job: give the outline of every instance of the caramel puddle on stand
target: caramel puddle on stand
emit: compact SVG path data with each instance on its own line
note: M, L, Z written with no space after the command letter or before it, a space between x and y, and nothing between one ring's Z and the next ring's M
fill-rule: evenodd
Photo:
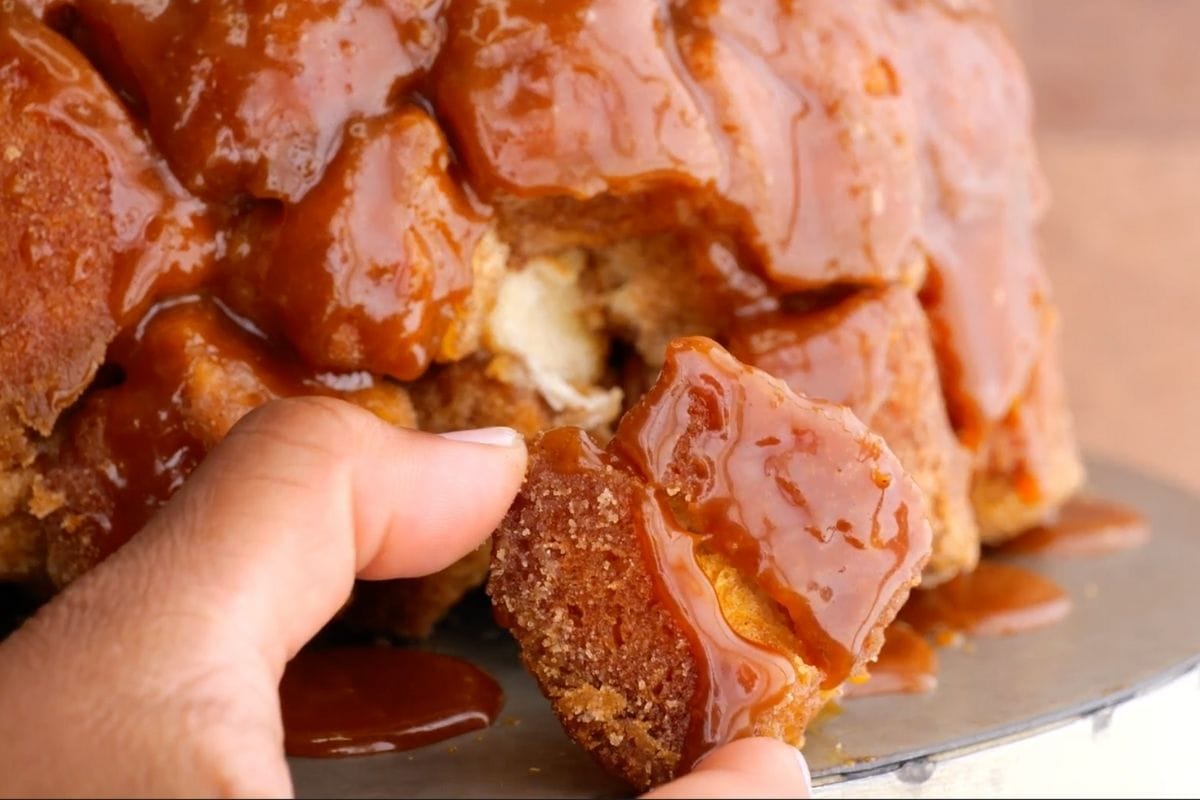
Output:
M1061 510L1053 521L1033 528L1000 548L1000 552L1008 554L1035 554L1077 556L1101 555L1139 547L1149 539L1149 527L1143 515L1128 506L1099 498L1081 497L1070 500Z
M887 629L885 643L876 661L868 666L869 679L863 682L853 679L845 684L844 698L856 698L886 694L918 694L931 692L937 688L938 660L934 649L921 634L904 622L896 621Z
M314 758L344 757L417 748L491 725L504 703L501 689L493 678L465 661L434 653L386 647L349 647L302 651L287 667L280 689L287 755Z
M1050 580L1027 570L1004 563L984 560L972 573L960 575L948 582L928 590L915 590L898 617L922 634L941 634L951 632L982 636L1010 635L1051 625L1065 618L1072 608L1071 600L1061 588Z
M844 696L850 698L887 694L922 693L936 689L938 665L935 651L921 634L967 633L981 636L1008 635L1057 623L1069 613L1072 601L1051 581L1013 566L986 561L975 572L929 590L915 592L895 623L887 630L885 644L876 662L868 667L870 678L863 682L848 682ZM1076 497L1063 506L1053 521L1033 528L997 549L999 553L1068 556L1102 555L1140 547L1151 535L1145 516L1124 504L1093 497Z

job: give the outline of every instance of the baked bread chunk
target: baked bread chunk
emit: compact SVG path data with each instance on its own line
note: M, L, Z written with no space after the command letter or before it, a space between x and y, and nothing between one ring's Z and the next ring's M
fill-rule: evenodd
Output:
M125 541L247 409L272 397L311 392L347 397L396 422L437 431L509 424L531 437L554 427L579 426L607 448L622 412L637 408L679 337L708 336L805 394L845 404L887 444L924 494L935 543L922 580L933 583L973 566L981 539L999 541L1048 516L1083 480L1055 349L1057 317L1036 237L1046 200L1031 133L1031 102L1021 67L986 0L580 0L565 4L500 0L322 0L284 4L251 0L27 0L0 4L0 259L0 581L62 585ZM486 572L478 553L439 576L364 590L349 614L373 628L420 636ZM110 461L141 475L134 454L182 454L159 482L132 482L118 493L100 469ZM697 522L670 505L683 531ZM132 429L123 419L169 420Z
M495 537L489 591L500 619L521 644L522 659L538 680L568 732L612 771L641 789L685 771L711 747L742 736L767 734L800 746L808 722L844 681L877 655L887 626L919 579L932 543L922 493L884 443L844 408L797 395L767 374L741 364L711 340L691 337L671 344L660 381L625 415L607 449L577 427L550 430L534 441L527 483Z

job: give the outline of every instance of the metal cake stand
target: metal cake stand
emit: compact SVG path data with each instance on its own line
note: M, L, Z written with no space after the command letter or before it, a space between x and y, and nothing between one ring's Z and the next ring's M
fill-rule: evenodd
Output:
M935 693L864 698L843 702L839 713L825 715L810 729L806 751L819 797L884 795L926 797L962 794L1051 795L1196 795L1200 790L1200 498L1128 467L1094 460L1090 466L1090 489L1139 508L1151 520L1152 538L1140 549L1091 558L1021 556L1010 559L1055 580L1074 600L1073 614L1055 626L1005 639L978 639L956 649L940 649L940 683ZM415 751L339 760L293 760L290 765L300 797L609 797L629 795L628 788L608 777L566 737L534 683L518 662L514 642L488 622L485 608L460 613L431 644L434 649L464 657L484 667L503 685L507 700L500 720L492 728Z

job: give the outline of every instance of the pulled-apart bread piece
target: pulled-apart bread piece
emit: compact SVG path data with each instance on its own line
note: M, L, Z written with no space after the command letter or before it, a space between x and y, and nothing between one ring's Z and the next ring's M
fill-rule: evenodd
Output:
M606 450L580 429L557 428L534 440L527 483L495 536L489 591L501 622L512 630L531 669L569 733L610 770L641 789L669 780L718 743L749 735L769 735L800 745L808 722L846 679L877 655L885 629L919 578L932 544L923 495L885 444L843 407L801 397L764 372L742 365L709 339L687 338L671 344L661 378L622 421Z
M979 558L979 533L972 513L970 495L971 458L952 430L940 389L938 368L930 340L927 320L913 291L901 287L862 291L829 305L803 311L787 311L738 320L731 335L729 349L735 357L784 381L796 392L849 407L872 431L882 436L927 497L933 536L933 550L921 583L932 585L974 568Z

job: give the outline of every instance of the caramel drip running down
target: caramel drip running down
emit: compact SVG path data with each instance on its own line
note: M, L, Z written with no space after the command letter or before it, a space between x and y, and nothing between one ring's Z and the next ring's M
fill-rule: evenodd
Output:
M904 622L896 621L887 629L885 643L876 661L868 667L869 679L862 683L852 678L845 686L844 698L856 698L888 694L916 694L932 692L937 688L938 662L936 652L924 637Z
M1086 556L1106 554L1139 547L1148 540L1150 533L1145 517L1132 508L1118 503L1097 498L1079 497L1073 499L1061 508L1053 521L1034 528L1002 546L1002 553L1032 553L1069 556Z
M767 709L777 704L798 679L787 656L739 636L723 617L714 588L695 558L695 539L676 524L663 498L646 494L637 513L641 537L650 550L662 597L680 621L701 664L699 688L683 753L683 765L689 768L698 758L720 744L753 734L755 720Z
M709 339L690 338L672 343L660 381L622 421L612 446L639 469L645 479L666 489L678 518L759 585L789 613L806 662L823 670L825 688L834 688L847 678L859 653L895 595L918 570L929 551L930 533L920 492L904 474L894 456L845 409L795 396L781 383L742 365Z
M286 751L289 756L320 758L353 756L410 749L431 744L493 724L503 704L503 695L496 681L473 665L455 658L429 652L381 647L303 650L288 666L280 687Z
M899 617L923 634L956 632L980 636L1004 636L1048 626L1065 618L1072 608L1071 600L1059 586L1039 575L1008 564L984 560L973 573L961 575L946 583L931 589L914 591Z

